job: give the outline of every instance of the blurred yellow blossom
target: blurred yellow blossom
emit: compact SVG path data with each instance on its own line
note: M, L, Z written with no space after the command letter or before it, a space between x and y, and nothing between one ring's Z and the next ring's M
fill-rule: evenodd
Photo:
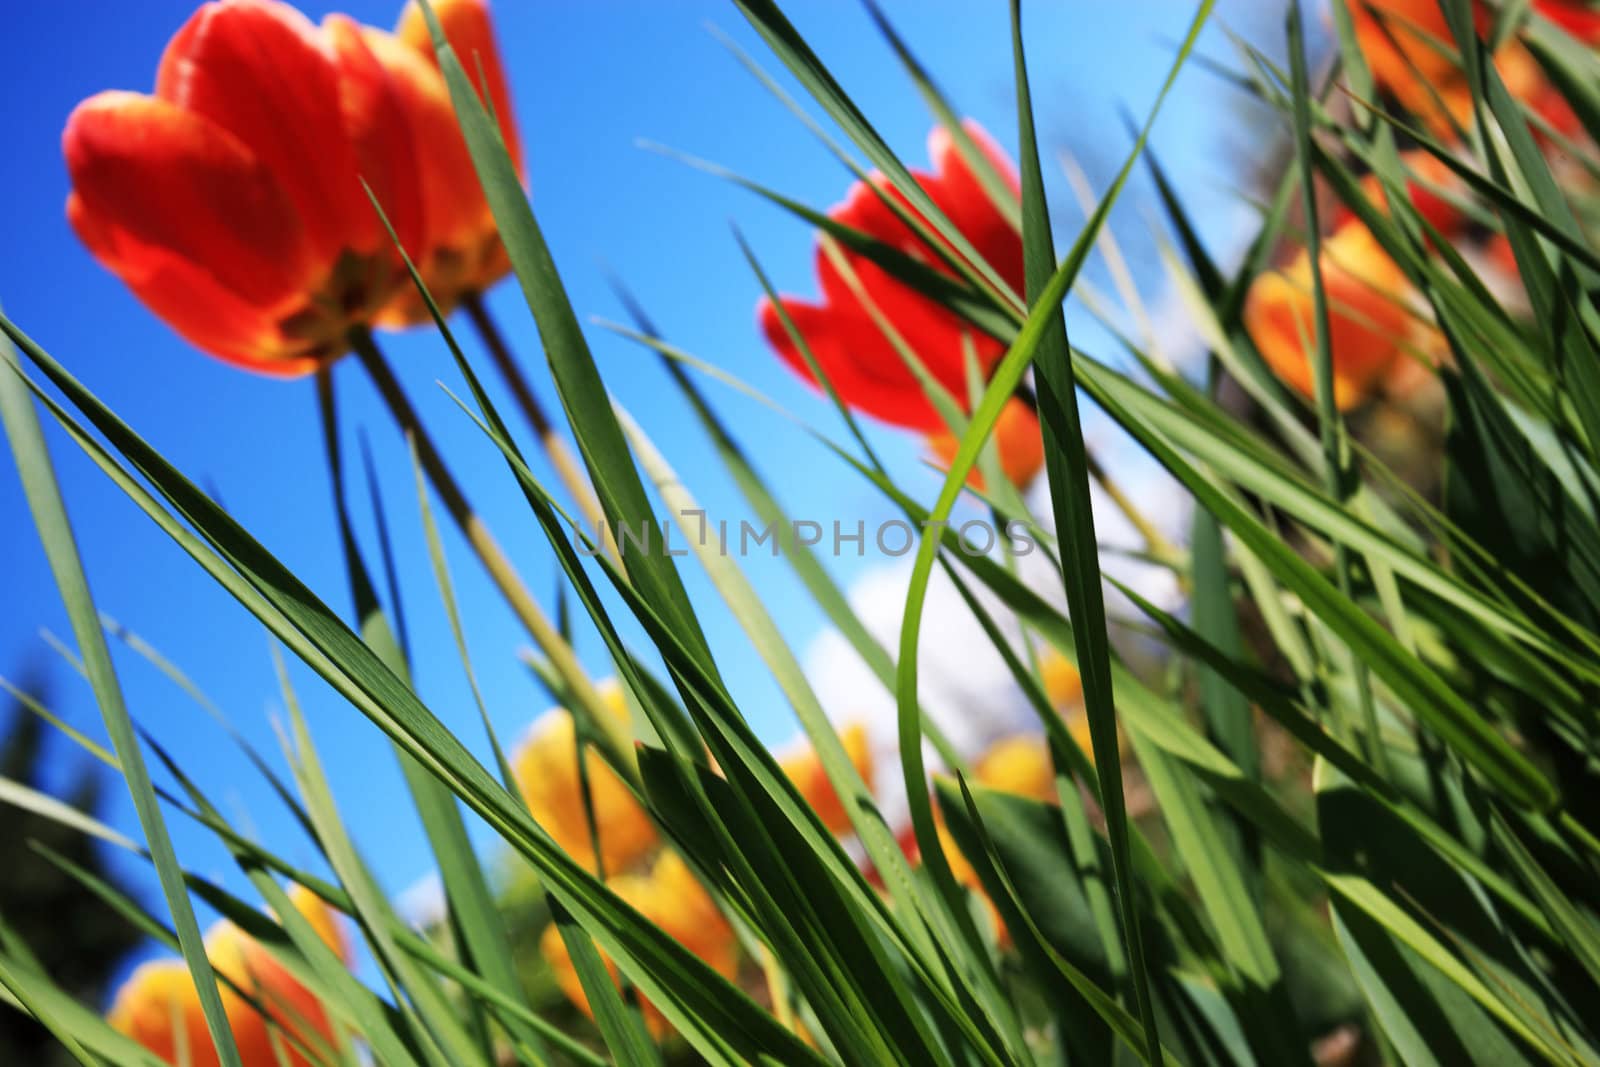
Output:
M1054 771L1046 740L1042 735L1026 734L1001 739L980 756L973 770L979 782L992 788L1042 801L1052 800L1055 796Z
M576 757L574 719L566 709L554 708L537 718L512 754L511 762L516 781L532 815L556 842L586 868L595 869L595 862ZM591 752L586 759L590 793L605 871L609 874L629 869L658 844L657 830L625 782L597 756ZM599 686L605 711L626 731L628 710L621 686L612 679Z
M687 864L674 852L664 850L648 873L617 876L609 881L610 889L644 916L730 981L736 974L738 954L733 930ZM552 924L542 935L540 948L562 991L579 1008L592 1017L593 1013L559 930ZM657 1041L666 1036L671 1028L660 1012L646 1000L642 1004L646 1025ZM615 983L617 977L615 965L607 958L606 965Z
M333 1027L320 1002L261 945L225 919L212 926L205 938L207 955L218 974L248 994L256 1004L219 980L220 997L244 1067L303 1067L310 1062L294 1046L320 1054L335 1045ZM170 957L144 963L120 986L107 1019L112 1026L169 1063L208 1067L219 1063L191 975L183 959ZM293 905L347 965L351 950L335 912L309 891L294 885L288 894Z

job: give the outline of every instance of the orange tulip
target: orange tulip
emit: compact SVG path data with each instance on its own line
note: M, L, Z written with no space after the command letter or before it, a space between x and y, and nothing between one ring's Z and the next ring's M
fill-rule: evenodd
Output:
M1433 328L1419 321L1404 302L1410 289L1405 276L1363 225L1351 220L1322 243L1321 271L1328 303L1329 349L1332 359L1336 404L1344 410L1362 400L1410 346L1425 346ZM1316 332L1310 260L1303 248L1285 269L1262 274L1252 284L1244 310L1244 325L1265 360L1284 381L1310 398L1315 395L1313 356Z
M610 888L645 917L725 977L732 979L736 973L738 954L733 929L685 862L674 852L663 852L649 874L620 876L609 881ZM540 948L561 989L576 1006L592 1017L593 1013L559 930L552 924L542 935ZM646 1000L641 1004L647 1027L657 1040L664 1038L671 1028L658 1009ZM615 982L617 977L615 966L608 958L605 962Z
M295 1044L326 1061L337 1044L331 1020L317 999L262 947L228 921L213 926L205 938L207 954L215 970L255 1000L255 1004L223 982L218 984L223 1006L244 1067L307 1067L311 1062ZM184 960L173 958L150 961L137 968L117 993L108 1018L111 1025L169 1063L208 1067L218 1063L195 986ZM329 945L348 963L351 953L336 916L320 899L297 885L290 890L291 901Z
M160 63L154 95L115 91L97 94L74 109L62 139L73 190L66 205L71 223L92 253L184 338L220 359L264 373L287 377L307 373L345 351L350 327L370 321L402 277L397 256L360 183L362 176L372 186L408 248L419 238L422 215L414 174L412 140L395 85L345 20L334 16L321 29L278 0L221 0L203 5L172 39Z
M1437 137L1452 140L1455 128L1469 129L1473 121L1473 104L1468 80L1458 60L1455 42L1438 0L1346 0L1356 40L1379 88L1388 92ZM1512 97L1530 105L1564 132L1576 130L1576 118L1550 88L1536 61L1518 41L1507 41L1493 56L1494 64ZM1570 15L1571 4L1537 0L1534 6L1546 15L1564 23L1571 23L1581 32L1590 22ZM1473 5L1478 33L1488 31L1490 11L1483 4Z
M403 88L402 97L416 142L430 147L418 160L425 221L423 237L412 258L442 312L451 309L463 296L486 289L511 269L437 65L437 55L421 9L413 0L404 9L394 36L371 31L371 48ZM440 0L432 5L450 44L482 96L482 83L488 84L487 104L497 119L503 140L520 175L522 165L520 142L486 0ZM380 323L397 327L427 320L430 316L414 288L407 287L383 313Z
M537 719L512 755L510 762L522 795L536 821L577 861L592 870L595 862L576 759L575 725L569 711L557 707ZM623 780L592 751L586 758L591 803L606 874L615 874L632 866L659 842L655 826ZM628 722L628 711L621 687L614 680L599 687L606 710L625 728Z
M780 767L819 816L824 825L833 833L840 834L851 830L851 825L843 805L814 750L808 747L779 758ZM866 730L860 723L853 723L840 732L840 739L852 763L870 788L873 774L873 763Z

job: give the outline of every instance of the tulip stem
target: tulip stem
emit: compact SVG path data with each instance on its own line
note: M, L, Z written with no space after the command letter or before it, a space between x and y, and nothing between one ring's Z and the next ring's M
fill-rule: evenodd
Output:
M578 661L573 650L530 593L525 583L479 515L475 512L430 437L369 330L359 326L350 332L350 343L401 430L416 449L417 461L448 513L515 614L576 699L600 722L604 714L602 699Z
M512 353L504 335L489 312L481 291L463 296L461 302L519 408L531 426L546 456L588 522L598 533L603 547L620 562L603 510L591 484L564 439L551 422L527 378Z

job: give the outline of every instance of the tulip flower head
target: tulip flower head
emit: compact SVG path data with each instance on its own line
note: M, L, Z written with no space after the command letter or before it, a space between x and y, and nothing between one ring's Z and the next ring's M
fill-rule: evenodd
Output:
M758 306L758 322L769 343L792 369L817 385L808 361L784 320L785 315L841 398L851 409L930 437L936 453L954 448L937 440L947 429L895 342L900 341L944 389L963 402L969 394L967 372L968 352L986 375L1004 354L1005 346L856 252L827 246L821 238L815 262L823 297L819 304L784 296L779 307L765 298ZM922 189L1008 286L1019 293L1023 287L1023 255L1020 233L996 205L943 126L928 139L934 172L914 175ZM870 183L856 183L828 217L954 276L935 251L885 203L884 195L913 211L884 176L874 174ZM1038 425L1030 410L1017 401L1000 428L1002 461L1009 474L1024 481L1039 470ZM990 165L1014 194L1019 184L1010 162L981 128L970 122L964 127Z
M569 711L556 707L536 720L511 756L513 772L532 816L573 858L591 870L596 867L577 759L574 721ZM632 867L659 842L656 828L624 781L591 750L586 759L590 799L606 874L611 875ZM613 680L600 686L605 709L622 728L628 725L628 710L621 687Z
M1432 347L1429 337L1435 329L1420 320L1406 303L1411 289L1403 273L1362 223L1350 220L1322 243L1321 273L1328 304L1329 350L1332 361L1335 399L1341 409L1349 409L1364 399L1409 349ZM1266 362L1285 382L1308 397L1315 397L1316 319L1311 267L1308 253L1302 248L1285 268L1260 275L1251 285L1244 311L1245 327Z
M333 1058L329 1051L337 1047L332 1023L320 1002L265 949L229 921L221 921L205 937L207 955L218 974L228 980L219 984L223 1006L244 1067L308 1067L313 1061L302 1053L309 1050L320 1062ZM138 967L118 991L108 1017L110 1024L168 1063L212 1067L219 1063L191 975L183 959L169 958L147 962ZM290 890L290 900L329 946L348 964L351 952L336 915L318 898L297 885Z
M675 852L663 851L648 874L625 875L609 880L609 887L628 904L726 978L732 979L737 972L738 951L733 929L686 863ZM540 948L561 989L576 1006L592 1017L593 1013L559 929L552 925L542 935ZM641 1004L647 1028L658 1041L666 1037L671 1027L657 1008L646 1000ZM615 966L609 958L604 960L614 982L617 978Z
M62 137L71 186L68 217L91 253L185 339L222 360L279 377L307 373L346 351L349 329L370 321L403 279L399 258L361 183L367 181L408 248L421 236L422 211L415 174L415 148L397 87L348 20L333 16L320 28L279 0L219 0L202 5L171 40L160 63L153 95L109 90L76 107Z

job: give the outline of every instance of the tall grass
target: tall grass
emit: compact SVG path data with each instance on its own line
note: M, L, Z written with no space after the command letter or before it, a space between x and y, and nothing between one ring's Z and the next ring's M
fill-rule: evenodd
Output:
M442 318L455 391L558 555L575 621L602 640L648 740L616 736L575 659L544 667L579 719L586 757L614 771L707 889L761 972L760 981L733 983L561 848L524 806L505 756L483 767L416 692L366 561L345 537L358 616L343 619L243 527L8 318L0 412L115 750L94 752L127 780L145 843L72 815L84 830L148 858L164 891L165 916L96 882L105 902L189 961L222 1062L238 1062L189 894L232 917L325 1006L343 1040L280 1052L324 1064L650 1063L688 1054L713 1063L1089 1064L1600 1063L1600 851L1595 740L1600 608L1600 261L1582 210L1600 131L1600 60L1541 16L1494 31L1519 35L1581 127L1561 152L1500 78L1465 0L1445 0L1472 106L1454 148L1379 97L1340 4L1341 78L1310 70L1297 7L1285 26L1288 68L1243 49L1231 76L1276 111L1294 147L1242 268L1229 273L1195 239L1181 181L1145 155L1149 114L1122 166L1062 255L1044 196L1018 0L1012 0L1021 174L1027 291L1014 293L933 203L782 12L769 0L735 0L775 57L903 199L908 219L948 243L961 269L939 273L860 232L835 236L1008 347L973 403L947 408L959 445L936 499L922 503L882 468L843 407L851 441L821 440L843 477L863 476L921 531L897 649L879 647L821 564L800 546L790 556L808 591L894 691L917 861L883 813L738 559L709 550L697 556L798 716L868 862L846 851L755 733L727 690L674 557L660 543L614 556L590 544L537 474ZM393 742L442 875L450 937L419 937L384 896L335 808L328 779L285 676L287 782L274 778L334 876L317 878L224 816L180 766L170 795L145 770L146 752L166 758L127 716L39 424L50 422L301 662ZM1051 804L926 771L917 640L935 567L1018 617L1031 639L1078 665L1092 744L1086 753L1043 696L1038 665L993 634L1048 736L1058 794ZM441 66L597 501L614 530L692 507L691 482L642 423L615 409L496 125L435 25ZM1360 219L1417 294L1445 346L1437 368L1450 417L1438 498L1416 490L1354 431L1335 401L1335 305L1319 251L1322 212ZM1163 672L1127 663L1109 637L1082 405L1105 412L1194 498L1194 534L1174 565L1193 602L1180 616L1126 591L1167 653ZM1151 165L1175 244L1166 260L1210 353L1207 381L1182 378L1137 339L1122 339L1142 372L1117 371L1122 354L1078 349L1061 313L1130 174ZM1068 612L995 560L969 557L946 528L1008 399L1030 382L1044 434L1051 513L1034 516L1016 494L993 505L1039 529L1056 562ZM594 1015L594 1028L528 994L483 862L466 843L464 805L535 878ZM1310 252L1315 403L1282 386L1241 318L1250 284L1284 244ZM87 1064L157 1061L53 983L0 921L0 988ZM1415 206L1402 144L1433 154L1483 231L1508 239L1516 292L1494 289ZM758 516L782 517L781 489L762 480L760 445L732 440L704 390L728 378L661 339L642 316L632 337L660 352ZM165 829L176 818L214 831L277 917L268 916L184 866ZM348 916L379 980L359 983L287 899L288 879ZM447 497L449 475L413 426L419 483ZM958 139L955 112L896 36L908 72ZM1210 2L1195 8L1162 95L1188 66ZM650 638L648 654L624 641L606 587ZM50 814L49 799L3 782L0 799ZM970 864L1004 931L977 902L953 863ZM433 561L455 623L448 573L428 514ZM340 437L331 387L324 394L333 471ZM1154 800L1131 813L1126 777ZM765 193L816 224L815 211Z

